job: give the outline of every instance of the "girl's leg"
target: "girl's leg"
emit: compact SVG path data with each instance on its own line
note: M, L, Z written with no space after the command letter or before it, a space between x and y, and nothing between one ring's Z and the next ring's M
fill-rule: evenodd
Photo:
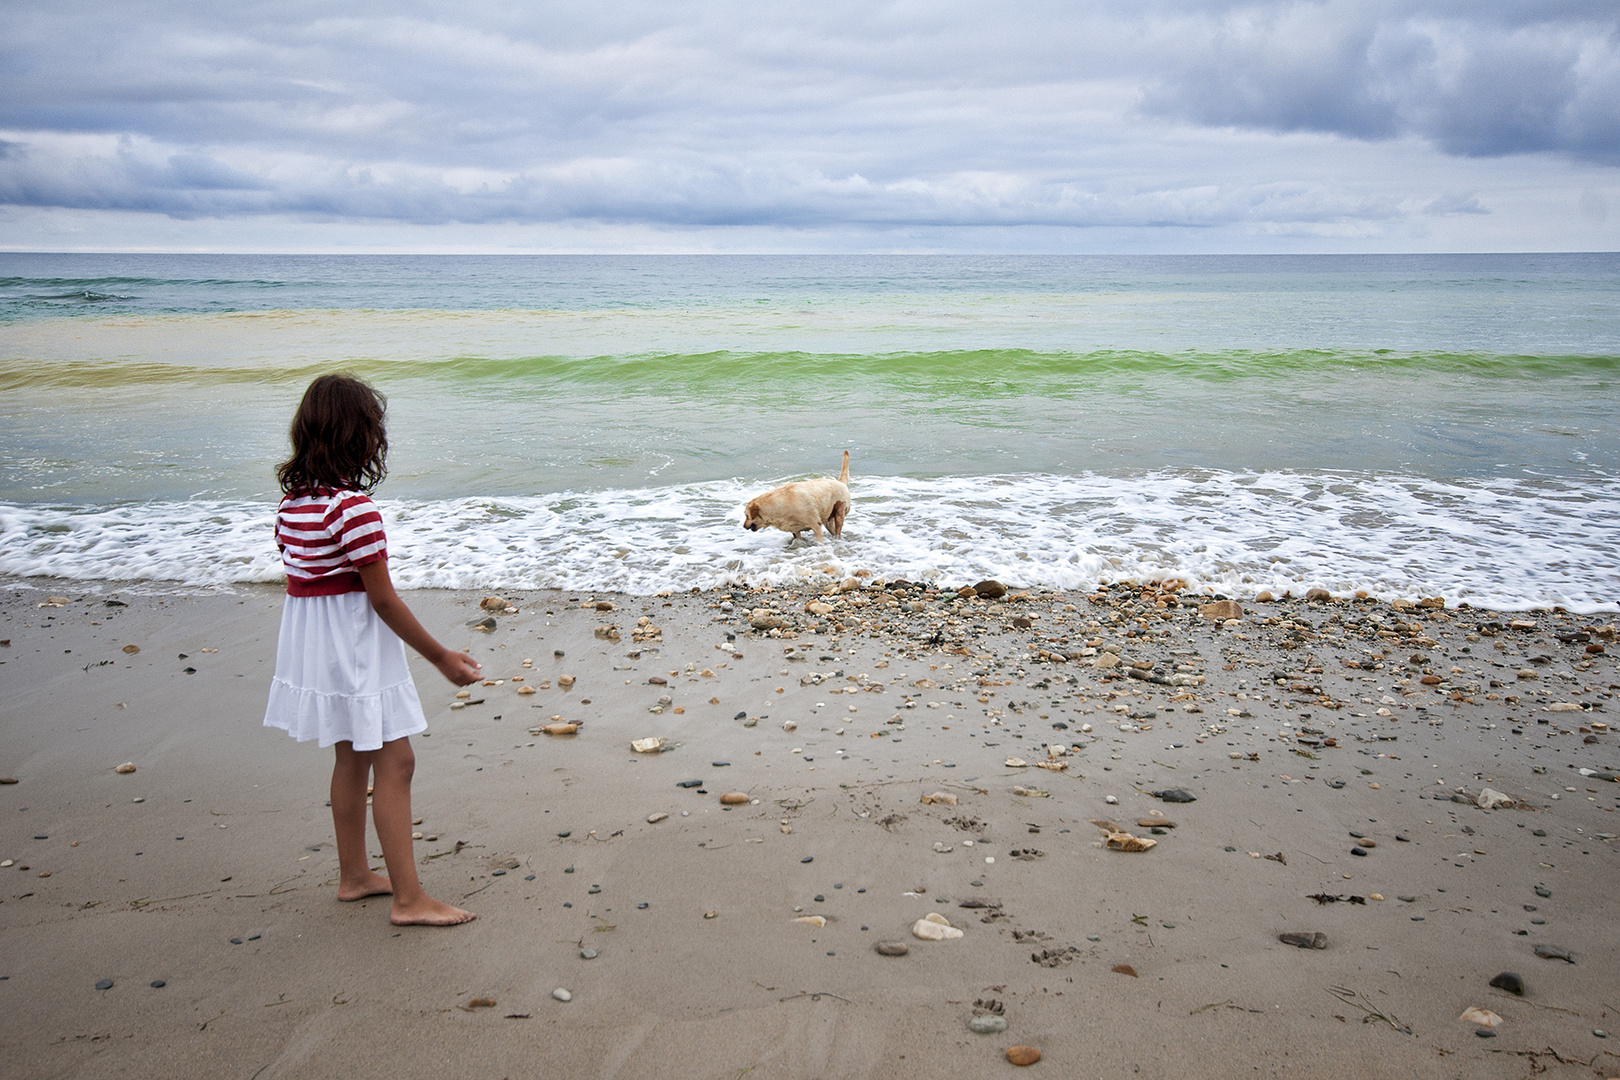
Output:
M410 784L414 771L415 757L408 738L400 738L371 753L374 782L372 805L373 820L387 866L393 894L391 921L395 924L453 925L475 919L472 913L432 898L422 889L415 868L411 824Z
M355 752L351 741L337 742L330 794L340 867L338 898L346 902L392 892L389 879L371 871L366 852L366 790L375 752Z

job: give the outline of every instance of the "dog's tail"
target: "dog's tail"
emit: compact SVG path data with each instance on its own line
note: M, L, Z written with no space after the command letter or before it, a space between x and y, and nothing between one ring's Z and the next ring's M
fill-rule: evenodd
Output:
M849 453L846 449L843 454L841 473L838 477L839 481L847 484L849 479Z

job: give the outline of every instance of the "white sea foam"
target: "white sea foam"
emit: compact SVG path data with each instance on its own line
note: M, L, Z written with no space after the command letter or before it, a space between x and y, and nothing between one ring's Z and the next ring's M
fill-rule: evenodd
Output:
M403 587L611 590L637 594L739 583L782 583L865 569L876 575L959 584L991 576L1018 587L1086 588L1102 581L1184 578L1192 587L1239 596L1322 587L1339 594L1361 588L1379 596L1432 596L1508 610L1560 604L1576 611L1615 610L1620 593L1620 521L1614 513L1620 482L1497 480L1466 482L1380 475L1162 471L1133 477L1025 475L928 479L865 477L853 484L855 502L842 540L788 545L784 533L749 533L740 528L740 505L766 485L726 481L655 488L423 502L382 500L395 580ZM200 586L280 580L280 566L271 538L272 506L254 502L196 501L81 508L0 504L0 574Z

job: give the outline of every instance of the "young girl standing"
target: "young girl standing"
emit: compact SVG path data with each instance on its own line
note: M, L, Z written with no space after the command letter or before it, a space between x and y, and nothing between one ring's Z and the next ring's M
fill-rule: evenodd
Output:
M385 476L384 400L367 383L342 374L318 377L307 389L291 426L292 455L276 469L284 496L277 513L276 534L288 582L265 726L281 728L298 740L336 747L330 793L340 867L338 899L347 901L391 892L393 924L455 925L477 916L429 896L419 883L414 860L410 787L415 761L409 738L427 724L406 662L405 645L412 646L456 686L480 679L481 666L467 654L446 649L425 630L393 588L388 572L386 544L380 516L368 495ZM373 873L366 856L365 836L368 777L373 777L372 814L389 876Z

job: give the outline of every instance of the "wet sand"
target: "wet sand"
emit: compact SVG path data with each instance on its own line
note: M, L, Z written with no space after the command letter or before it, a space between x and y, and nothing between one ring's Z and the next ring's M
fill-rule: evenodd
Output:
M478 912L478 922L451 930L391 927L386 898L340 904L326 791L331 754L260 726L282 596L270 588L203 594L10 581L0 597L0 778L0 860L0 1058L13 1076L326 1077L330 1076L927 1077L1012 1074L1008 1046L1038 1047L1033 1073L1072 1076L1620 1077L1617 783L1614 616L1394 607L1369 600L1251 602L1232 624L1199 613L1212 598L1115 590L986 599L827 579L812 588L649 597L525 592L484 632L478 593L418 592L407 597L429 628L480 658L491 681L463 700L425 664L412 660L431 728L415 743L420 872L430 892ZM932 911L964 931L959 940L918 941L909 928ZM1142 853L1106 849L1098 820L1158 843ZM1009 1030L979 1036L966 1023L995 1001ZM1457 1017L1474 1005L1504 1018L1491 1039ZM1523 975L1523 999L1487 985L1502 970ZM575 736L530 734L555 717L582 723ZM1325 934L1325 949L1289 947L1280 933ZM1486 787L1519 803L1489 812L1474 803ZM668 752L634 754L630 741L655 735ZM1575 963L1535 956L1536 945L1565 947ZM878 956L877 941L906 941L908 956ZM1170 804L1151 793L1180 788L1197 801Z

